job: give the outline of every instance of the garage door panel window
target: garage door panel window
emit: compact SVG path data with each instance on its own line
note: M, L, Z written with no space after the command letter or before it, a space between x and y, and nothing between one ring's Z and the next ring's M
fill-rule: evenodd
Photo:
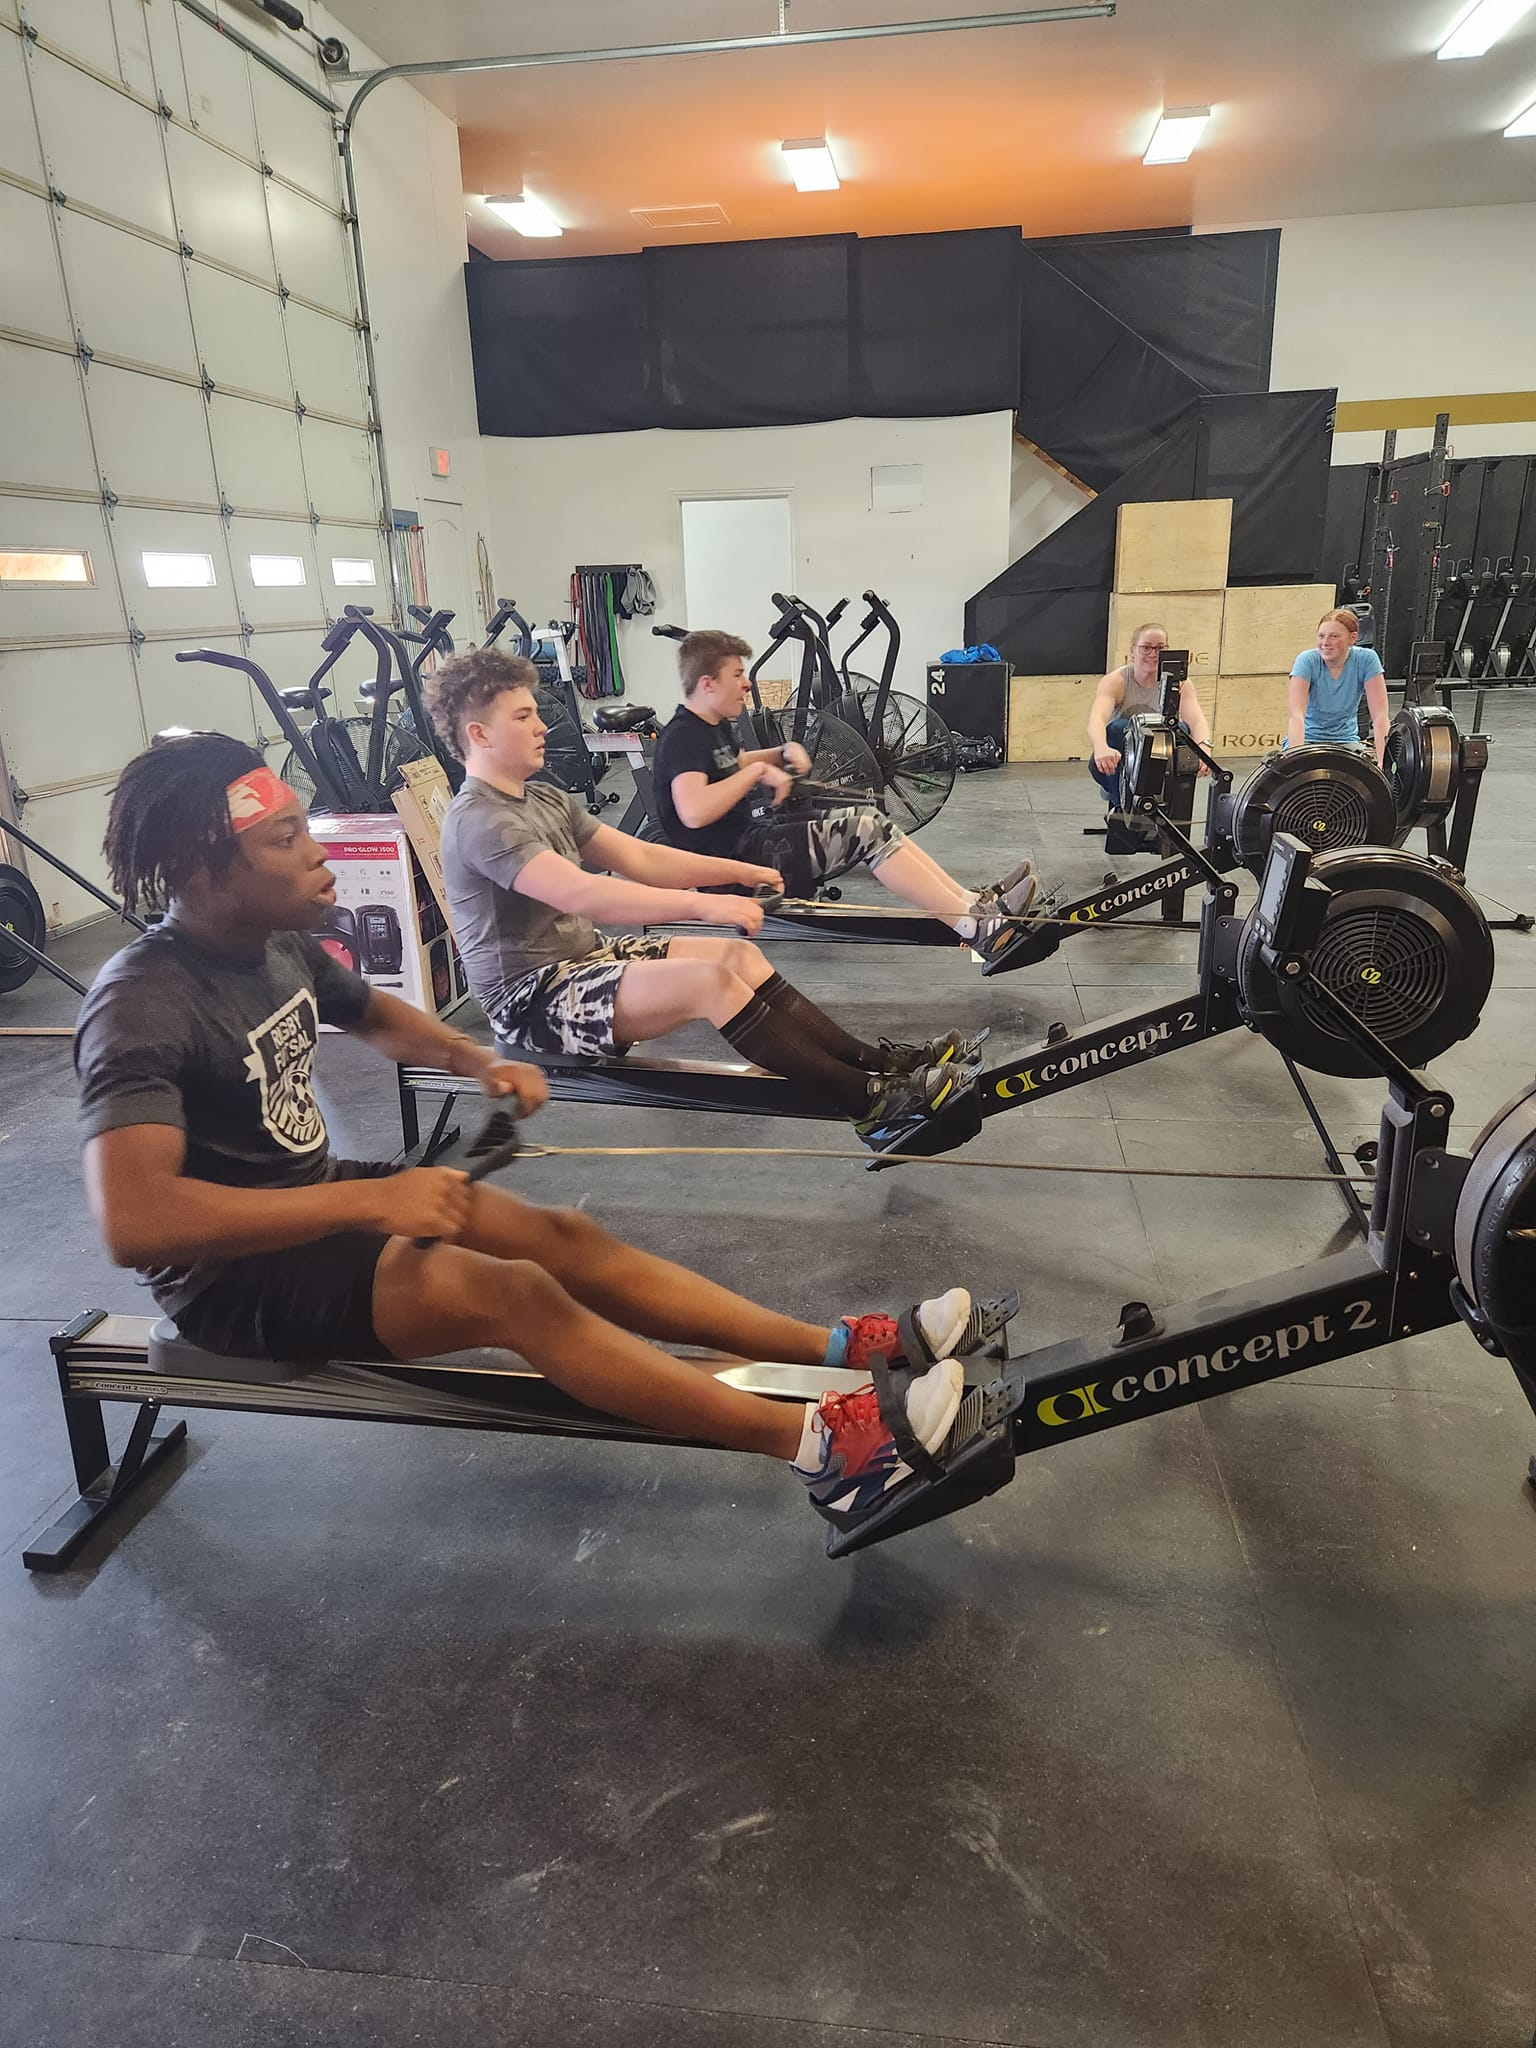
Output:
M91 564L92 578L86 583L30 579L0 580L0 649L28 639L123 635L126 626L112 567L112 554L99 504L9 497L0 500L0 549L18 557L50 552L82 556Z
M146 632L192 632L214 627L237 631L240 622L237 596L231 580L223 525L218 516L119 507L112 515L113 540L128 609L136 624Z
M230 522L229 544L241 610L253 624L297 627L312 622L323 627L323 603L311 531L308 526L237 518ZM296 562L302 570L296 582L290 566Z

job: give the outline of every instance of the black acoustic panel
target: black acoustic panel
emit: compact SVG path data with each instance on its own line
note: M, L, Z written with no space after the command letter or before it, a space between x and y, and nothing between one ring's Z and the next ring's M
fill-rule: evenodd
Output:
M805 423L847 417L852 413L849 282L852 236L828 236L647 250L644 255L650 325L654 339L658 406L655 424L677 428L712 428Z
M1175 431L1119 481L1101 493L987 586L983 595L995 591L1098 589L1106 592L1113 586L1118 510L1120 503L1187 499L1196 495L1195 487L1200 435L1199 410L1193 407L1176 425ZM993 637L967 630L970 644Z
M1355 568L1368 577L1370 571L1369 554L1379 465L1371 464L1333 465L1329 471L1320 579L1339 585L1348 569Z
M1018 229L1003 228L858 240L853 251L853 410L868 417L950 416L1013 409L1017 399L1020 334Z
M1027 245L1020 250L1022 327L1018 424L1024 434L1085 484L1099 491L1114 483L1157 448L1202 392L1197 383Z
M1450 565L1470 564L1474 571L1481 567L1475 553L1482 495L1487 465L1481 460L1450 461L1446 468L1446 480L1449 486L1444 510L1441 544L1444 556Z
M493 435L545 436L631 430L656 425L642 256L466 263L465 280L480 430Z
M1495 569L1515 557L1520 515L1531 460L1527 455L1486 459L1474 550L1477 563L1488 560Z
M1234 499L1229 581L1241 583L1269 581L1302 582L1317 579L1322 563L1336 392L1312 390L1205 398L1200 407L1203 430L1196 496Z
M1248 393L1268 389L1280 231L1268 229L1204 235L1170 233L1062 238L1030 245L1051 265L1159 351L1207 391L1220 394Z
M1100 674L1108 635L1109 589L1029 590L1010 592L990 587L967 604L965 633L968 644L984 640L995 646L1016 672L1027 675Z

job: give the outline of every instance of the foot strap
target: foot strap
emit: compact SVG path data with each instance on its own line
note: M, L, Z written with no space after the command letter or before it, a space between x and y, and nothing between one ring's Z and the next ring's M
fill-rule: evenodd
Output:
M867 1360L882 1419L890 1433L902 1458L914 1472L929 1480L942 1478L944 1468L917 1439L908 1420L906 1403L908 1390L919 1372L910 1364L891 1365L882 1354L875 1353ZM920 1345L923 1352L927 1350L908 1315L899 1320L903 1346Z

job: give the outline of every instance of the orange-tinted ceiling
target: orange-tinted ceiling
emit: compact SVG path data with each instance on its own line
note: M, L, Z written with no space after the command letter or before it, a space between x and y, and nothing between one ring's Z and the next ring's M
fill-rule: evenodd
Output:
M1480 61L1436 64L1432 50L1461 8L1457 0L1124 0L1113 19L876 41L420 79L419 87L458 121L470 238L487 253L510 258L614 252L665 243L854 231L866 235L1016 223L1034 235L1187 223L1215 225L1310 215L1503 202L1536 197L1536 143L1504 142L1497 131L1536 95L1536 18ZM498 6L487 0L438 0L428 15L410 0L341 0L348 24L389 61L766 33L774 25L771 5L675 0L650 8L609 0ZM1206 103L1216 110L1204 142L1188 165L1147 168L1139 160L1160 107ZM797 194L782 164L781 140L826 135L844 181L836 194ZM527 187L567 228L559 241L528 241L497 222L479 201ZM853 10L803 0L789 14L792 29L943 13L933 0L894 0ZM714 202L729 220L711 229L658 230L635 221L632 211Z

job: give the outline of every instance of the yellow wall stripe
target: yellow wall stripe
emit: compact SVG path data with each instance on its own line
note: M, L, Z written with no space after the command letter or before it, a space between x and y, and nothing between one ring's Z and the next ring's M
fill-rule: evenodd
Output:
M1437 413L1449 412L1452 427L1536 420L1536 391L1526 391L1410 397L1360 401L1339 401L1336 410L1336 432L1433 427Z

